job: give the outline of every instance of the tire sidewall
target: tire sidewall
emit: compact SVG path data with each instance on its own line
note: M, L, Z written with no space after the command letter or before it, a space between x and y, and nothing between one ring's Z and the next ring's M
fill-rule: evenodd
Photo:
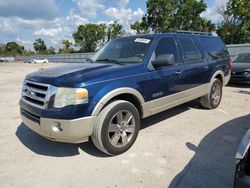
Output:
M108 153L113 154L115 155L120 154L126 151L132 146L136 139L140 128L140 118L139 113L135 107L131 103L127 102L122 102L124 103L120 103L115 106L107 113L102 125L101 138L102 144L105 149ZM133 136L130 142L126 145L122 147L116 147L111 144L108 133L109 125L111 120L116 113L120 111L121 110L126 110L132 113L135 119L135 131Z
M214 80L211 87L210 94L210 104L212 108L213 109L217 108L220 104L221 103L222 95L222 83L219 81L221 80L215 79ZM220 88L220 99L218 103L216 104L214 104L212 98L212 93L213 95L212 91L215 84L219 84Z

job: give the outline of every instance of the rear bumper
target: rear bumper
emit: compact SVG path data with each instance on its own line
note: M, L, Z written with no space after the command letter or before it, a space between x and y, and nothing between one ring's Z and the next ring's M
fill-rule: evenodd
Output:
M96 119L96 116L83 117L83 118L69 120L57 119L42 118L42 117L38 120L33 119L21 112L21 118L23 123L28 127L34 131L42 136L54 141L70 143L79 143L88 141L89 136L92 134Z

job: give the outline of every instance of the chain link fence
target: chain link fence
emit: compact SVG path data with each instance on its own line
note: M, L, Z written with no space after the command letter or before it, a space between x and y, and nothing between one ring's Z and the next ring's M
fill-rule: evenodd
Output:
M58 63L56 62L65 63L77 63L84 62L84 60L93 56L95 54L93 53L74 53L70 54L63 54L45 55L39 55L27 56L23 56L15 57L14 60L17 61L22 61L26 63L34 59L46 59L50 62ZM238 54L243 53L250 53L250 44L234 44L230 45L226 45L227 48L231 57L233 58L234 57Z
M227 49L229 53L232 58L239 54L244 53L250 53L250 44L233 44L231 45L226 45Z
M22 61L26 63L27 63L31 60L36 59L46 59L50 62L57 63L57 62L64 63L77 63L84 62L84 60L93 56L95 54L93 53L74 53L70 54L63 54L45 55L41 55L25 56L21 56L15 57L15 61Z

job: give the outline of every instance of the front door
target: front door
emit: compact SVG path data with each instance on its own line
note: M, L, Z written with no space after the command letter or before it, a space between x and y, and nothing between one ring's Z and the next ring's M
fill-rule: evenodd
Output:
M185 76L183 73L183 66L179 58L176 42L174 37L164 37L159 39L158 43L152 56L150 65L152 66L150 72L152 79L148 85L149 85L151 91L150 93L151 105L150 104L151 111L151 115L161 111L166 108L165 104L168 105L170 104L172 99L173 99L181 92L185 90ZM163 66L156 68L153 63L158 56L163 54L172 55L174 60L173 64L167 64ZM178 100L178 98L175 99Z

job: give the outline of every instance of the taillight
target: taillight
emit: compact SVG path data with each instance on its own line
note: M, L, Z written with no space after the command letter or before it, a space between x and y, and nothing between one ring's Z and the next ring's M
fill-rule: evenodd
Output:
M232 70L232 59L229 57L227 64L227 68L231 70Z

